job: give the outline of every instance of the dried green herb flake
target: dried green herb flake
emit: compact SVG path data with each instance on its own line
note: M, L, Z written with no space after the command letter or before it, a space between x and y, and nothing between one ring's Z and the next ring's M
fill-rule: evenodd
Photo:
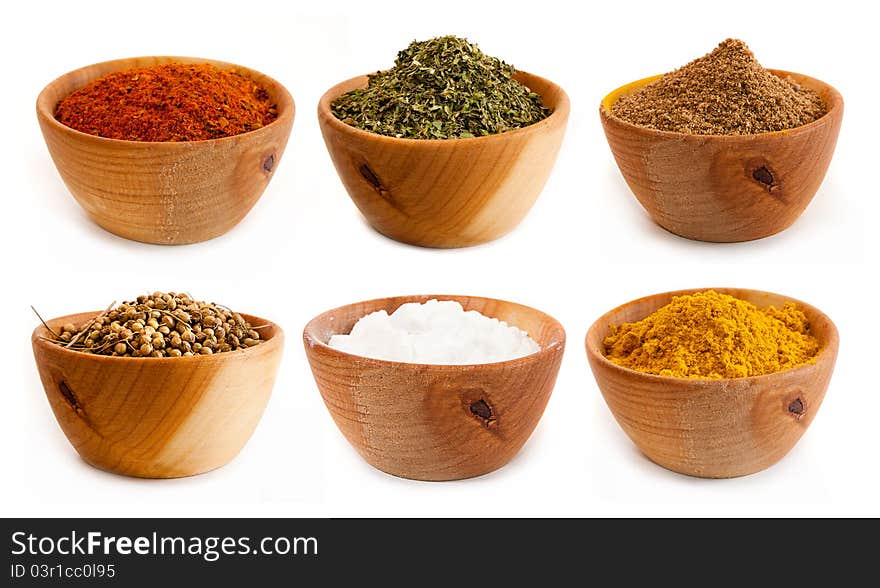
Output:
M475 45L455 36L444 36L421 42L415 41L399 53L393 68L370 75L367 87L347 92L332 103L332 114L345 123L367 131L399 138L430 139L470 138L500 133L534 124L550 115L551 111L544 107L540 96L512 78L515 68L499 59L486 55Z

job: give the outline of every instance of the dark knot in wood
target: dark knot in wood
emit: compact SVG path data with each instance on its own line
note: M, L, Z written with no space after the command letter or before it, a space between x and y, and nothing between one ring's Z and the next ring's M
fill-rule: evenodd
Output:
M755 169L752 174L753 179L762 184L768 187L772 187L775 183L774 177L770 170L766 166L762 166Z
M373 170L366 164L362 164L359 168L360 173L365 180L372 185L375 190L381 194L386 191L381 181Z
M399 212L406 216L407 214L395 200L392 195L375 172L371 168L368 164L364 163L359 166L358 170L362 177L367 181L380 197L382 197L385 201Z
M470 410L473 415L485 421L488 421L492 419L493 415L491 408L483 399L479 399L470 404Z
M62 396L73 409L77 412L81 412L82 408L78 400L75 395L71 389L65 381L60 381L58 385L58 389Z

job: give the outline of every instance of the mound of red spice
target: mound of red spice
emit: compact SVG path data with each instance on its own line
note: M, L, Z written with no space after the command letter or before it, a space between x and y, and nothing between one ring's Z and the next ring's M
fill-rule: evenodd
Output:
M100 78L75 91L59 102L54 117L61 123L82 132L107 138L148 142L173 142L207 140L235 135L261 128L277 119L277 110L265 89L235 69L225 70L209 64L188 64L173 63L116 72Z

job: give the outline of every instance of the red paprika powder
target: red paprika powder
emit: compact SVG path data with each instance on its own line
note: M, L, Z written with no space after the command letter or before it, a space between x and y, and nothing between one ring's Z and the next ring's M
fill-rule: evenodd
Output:
M107 138L149 142L173 142L207 140L235 135L261 128L277 119L277 108L271 102L267 91L247 76L233 69L225 70L209 64L190 64L173 63L116 72L100 78L75 91L59 102L54 117L61 123L82 132Z

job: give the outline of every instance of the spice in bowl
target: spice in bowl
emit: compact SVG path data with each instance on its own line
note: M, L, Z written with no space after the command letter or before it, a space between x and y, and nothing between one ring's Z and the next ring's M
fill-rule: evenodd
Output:
M814 362L820 348L819 341L812 335L808 318L793 302L787 302L780 308L770 307L761 309L746 301L710 290L674 297L672 301L640 321L611 326L610 334L604 339L605 356L615 364L644 373L677 378L701 378L714 379L759 376L786 370Z
M484 364L511 360L538 352L541 348L527 333L502 321L488 317L476 311L465 311L458 301L439 301L434 299L421 304L416 302L403 304L390 315L384 310L371 313L358 320L349 334L334 334L327 343L330 347L355 355L391 361L410 363L452 365Z
M786 130L807 124L823 116L828 109L819 94L788 77L783 78L762 67L744 42L737 39L727 39L710 53L618 99L611 107L611 115L630 123L655 130L704 135L746 135Z
M397 56L394 67L369 76L368 87L353 90L337 98L331 106L334 116L349 125L371 132L398 138L423 139L445 139L468 138L496 134L528 126L548 117L552 112L543 106L541 97L514 78L515 67L484 53L476 45L456 36L444 36L421 42L414 41Z
M191 64L170 63L111 73L93 81L59 101L55 111L55 118L64 125L85 133L107 138L143 142L178 142L214 139L237 135L264 127L277 119L277 109L270 99L267 90L245 74L234 69L222 69L207 63Z
M84 324L65 324L57 333L43 322L51 336L50 341L71 350L92 354L120 357L180 357L228 352L255 346L263 342L259 333L260 326L253 326L239 314L223 306L194 300L187 294L155 292L110 308Z

